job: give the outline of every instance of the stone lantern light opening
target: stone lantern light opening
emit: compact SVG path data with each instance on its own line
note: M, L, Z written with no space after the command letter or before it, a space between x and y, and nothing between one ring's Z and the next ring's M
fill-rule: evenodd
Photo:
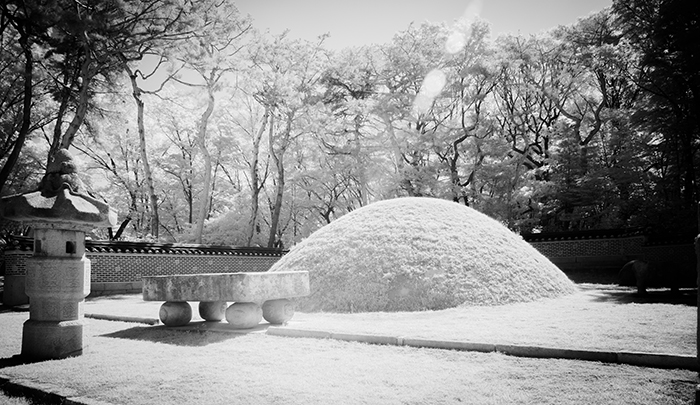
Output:
M25 281L25 290L30 302L30 318L24 323L21 356L33 360L56 359L81 355L85 346L84 335L85 320L83 310L84 299L90 292L90 260L85 257L85 234L98 227L113 227L116 223L116 213L107 204L82 193L84 188L71 155L67 150L60 150L49 165L46 173L37 190L0 199L0 215L8 219L24 223L33 229L34 249L32 257L27 260L27 273Z

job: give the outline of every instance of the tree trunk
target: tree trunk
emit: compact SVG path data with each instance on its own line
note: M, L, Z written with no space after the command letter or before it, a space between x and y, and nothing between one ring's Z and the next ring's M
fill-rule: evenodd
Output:
M46 164L48 165L51 161L54 154L60 147L62 132L63 122L70 98L70 91L68 88L68 84L64 80L63 86L64 88L61 92L60 101L53 129L53 137L50 146Z
M361 208L367 205L370 192L367 177L367 167L364 163L360 152L362 148L360 131L361 125L361 116L357 115L354 120L355 126L354 137L355 147L353 151L353 156L359 170L358 178L359 176L359 202Z
M476 126L469 128L463 128L464 133L454 141L453 141L451 149L451 156L447 157L449 167L451 186L452 184L452 198L454 202L460 203L460 199L466 205L468 206L467 196L462 190L462 183L458 169L458 163L460 156L459 146L468 138L470 132L474 130Z
M380 117L385 125L386 129L386 133L388 134L391 144L391 148L393 153L394 160L394 164L396 173L400 173L405 166L404 155L399 144L395 133L394 128L388 113L383 112L380 113Z
M136 73L131 70L124 61L125 68L131 80L132 88L132 95L135 101L137 108L137 122L139 138L139 148L144 170L145 178L149 194L149 203L151 212L150 219L150 227L151 235L157 240L159 237L159 226L160 228L158 209L158 201L153 182L153 177L148 158L145 132L144 117L144 103L142 99L142 91L136 81Z
M683 133L681 136L683 159L684 180L683 195L683 199L685 207L690 207L694 204L696 191L695 176L693 145L693 134L689 135L688 133Z
M74 116L67 128L61 139L60 148L64 149L68 149L71 145L80 127L84 121L85 116L87 112L89 96L88 92L93 74L91 70L92 59L89 48L86 52L86 58L81 67L81 71L80 75L82 80L78 97L78 105Z
M280 147L278 153L275 152L273 134L273 128L274 121L271 122L269 145L270 143L270 154L277 170L277 177L275 197L274 203L272 209L269 235L268 242L268 248L276 247L277 235L284 193L285 181L285 175L283 158L288 145L291 129L292 116L289 116L283 133Z
M116 234L111 235L110 238L112 240L118 240L132 219L131 216L127 216L122 222L119 227L116 233ZM112 231L112 228L109 228L110 232Z
M194 235L196 243L202 243L203 227L209 210L212 182L211 169L212 171L211 156L206 146L206 135L208 122L213 112L215 101L212 85L208 85L208 99L207 106L200 119L198 126L197 144L203 155L204 165L203 191L200 197L200 208Z
M257 226L257 219L259 208L259 194L261 190L260 181L258 172L259 152L261 139L266 127L267 121L269 117L269 108L266 107L262 120L262 124L259 130L253 140L253 158L250 165L251 185L251 214L248 231L247 240L247 246L251 246ZM270 131L272 131L272 124L270 127Z
M406 178L403 172L406 166L406 158L404 152L402 151L395 133L394 128L388 113L382 112L380 116L385 125L387 134L388 134L391 144L393 155L395 173L397 176L400 188L406 190L410 196L415 196L414 186L410 180Z
M31 111L33 91L32 75L33 73L33 60L31 47L28 43L26 36L21 35L19 41L25 55L24 80L24 95L22 111L22 123L17 138L14 143L12 150L5 163L0 171L0 194L7 180L18 159L26 138L26 136L29 131L31 120Z
M700 291L700 235L696 235L694 242L694 247L696 259L696 270L697 274L696 285L698 287L698 291ZM696 353L700 353L700 294L697 294L697 298L696 335L697 342L696 343ZM700 394L700 390L696 385L696 397ZM698 365L700 365L700 356L696 356L697 358ZM697 209L700 211L700 204ZM700 222L698 225L700 229Z

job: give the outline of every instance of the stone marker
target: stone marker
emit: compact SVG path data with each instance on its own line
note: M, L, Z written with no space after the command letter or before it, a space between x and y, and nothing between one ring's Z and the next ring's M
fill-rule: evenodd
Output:
M30 302L30 318L24 323L21 356L35 360L58 359L82 354L84 346L84 330L83 303L90 290L90 261L85 256L85 233L97 227L110 227L116 225L116 213L105 203L83 194L83 184L77 174L76 167L69 152L63 149L58 151L36 191L0 198L0 215L8 219L20 222L31 227L34 232L34 255L26 261L27 270L25 290Z

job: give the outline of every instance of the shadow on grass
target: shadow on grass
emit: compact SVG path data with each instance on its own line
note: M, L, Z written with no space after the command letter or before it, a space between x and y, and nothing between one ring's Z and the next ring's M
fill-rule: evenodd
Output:
M632 303L641 304L664 304L681 305L693 307L697 307L697 289L691 288L683 288L675 292L668 289L658 289L648 290L646 294L638 294L635 288L626 289L619 287L617 288L603 289L599 289L594 300L601 302L606 302L622 304L628 304Z
M7 306L1 303L0 304L0 313L15 312L29 312L29 308L28 304L19 306Z
M8 358L0 358L0 369L18 366L27 364L31 364L40 362L46 360L35 360L29 359L18 354Z
M103 337L146 341L181 346L199 347L231 340L245 335L249 333L255 333L266 330L260 326L253 329L232 331L225 325L218 323L194 322L187 326L183 327L168 327L164 326L142 327L134 327L107 334L101 335Z
M139 294L106 294L88 295L86 298L87 301L132 301L135 299L141 300L142 294L138 293Z

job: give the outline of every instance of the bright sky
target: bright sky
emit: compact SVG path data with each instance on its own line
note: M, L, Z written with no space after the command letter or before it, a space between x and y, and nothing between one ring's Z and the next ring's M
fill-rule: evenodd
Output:
M269 29L272 34L278 34L289 28L291 37L312 40L325 33L332 34L325 44L331 48L338 49L348 46L388 43L395 33L406 29L411 22L419 24L425 21L451 23L466 13L470 17L476 14L491 24L492 37L505 33L529 35L561 25L574 24L577 19L611 6L613 0L239 0L235 3L241 12L252 16L256 27L261 30Z

